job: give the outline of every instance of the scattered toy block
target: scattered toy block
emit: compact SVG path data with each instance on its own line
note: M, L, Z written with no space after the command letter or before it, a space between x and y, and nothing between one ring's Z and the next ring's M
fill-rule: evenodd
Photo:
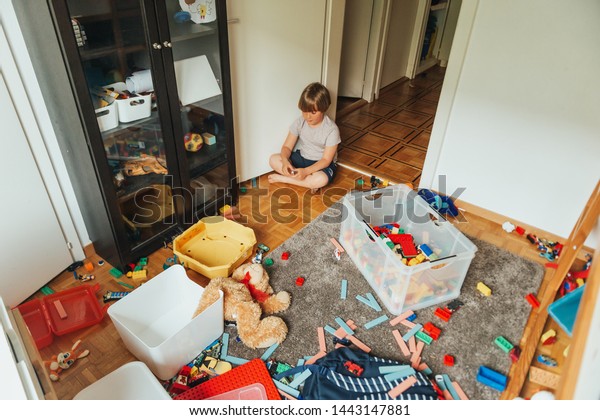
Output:
M414 314L415 313L411 310L408 310L390 321L390 325L394 326L401 322L402 320L406 319L410 316Z
M318 327L317 329L317 333L319 345L319 348L321 352L325 352L327 351L326 346L326 342L324 332L324 328L322 327Z
M403 336L404 341L408 341L411 338L419 331L422 329L422 325L420 324L415 324L415 326L405 334Z
M401 333L397 330L393 330L392 333L404 356L409 357L411 353L406 343L402 338Z
M454 366L455 362L455 360L454 356L447 354L446 353L443 357L443 364L450 367Z
M514 346L509 353L509 355L513 363L516 363L519 359L521 354L521 350L520 347L516 346Z
M480 366L476 377L477 381L493 388L500 391L504 391L506 387L508 381L508 377L492 369L485 366Z
M448 322L451 316L451 313L444 309L437 307L434 313L435 317L436 316L443 320L443 321Z
M424 326L423 328L426 333L434 340L437 340L441 334L441 330L433 324L431 322L427 322Z
M265 266L269 267L273 265L274 263L273 259L271 258L266 258L264 261Z
M446 386L451 395L453 400L459 400L460 398L454 387L452 382L447 374L442 374L443 379Z
M408 341L408 346L411 353L414 353L416 350L416 341L414 336L411 336Z
M418 316L414 313L413 313L405 319L408 321L412 321L411 322L415 320L417 317Z
M281 259L284 260L288 260L290 256L290 253L288 252L283 252L281 256Z
M538 308L540 305L540 303L536 297L536 296L531 293L525 297L528 303L534 308Z
M339 252L340 254L345 252L345 251L341 244L334 238L330 238L330 240Z
M482 282L478 282L477 285L477 290L485 296L490 296L492 293L491 289L486 285Z
M367 329L370 329L388 320L389 319L387 315L382 315L384 316L379 317L368 322L363 326Z
M354 334L354 332L350 326L342 319L340 317L336 317L335 320L342 329L350 336ZM343 338L345 337L341 337L339 338Z
M116 268L112 268L109 270L109 274L115 278L117 278L117 279L123 276L123 273L119 270Z
M406 379L399 384L388 392L388 395L393 399L395 399L404 392L411 387L417 382L417 380L415 376L411 376Z
M540 354L540 355L537 356L537 361L545 365L552 367L556 367L558 364L556 360L548 356Z
M303 286L304 282L305 282L305 278L301 277L297 277L296 282L295 282L297 286Z
M360 349L367 353L369 353L371 352L371 348L359 340L353 335L347 337L352 343Z
M433 340L429 335L422 331L418 331L415 335L416 339L420 340L420 341L426 343L424 344L430 345Z
M94 264L90 261L89 261L84 264L84 268L89 272L93 271L94 267Z
M341 291L340 298L345 300L347 297L347 290L348 282L346 279L342 279L341 284Z
M458 383L455 381L453 381L452 384L454 388L460 399L461 400L469 400L469 399Z
M508 353L512 350L514 346L505 338L502 336L497 336L494 342L497 346L506 353Z

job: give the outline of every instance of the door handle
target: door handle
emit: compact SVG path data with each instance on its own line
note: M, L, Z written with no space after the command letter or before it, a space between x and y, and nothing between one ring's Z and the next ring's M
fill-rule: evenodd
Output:
M164 41L163 44L163 46L167 48L171 48L172 47L172 43L169 41Z
M152 48L158 50L162 49L162 45L158 43L157 44L156 42L152 44Z

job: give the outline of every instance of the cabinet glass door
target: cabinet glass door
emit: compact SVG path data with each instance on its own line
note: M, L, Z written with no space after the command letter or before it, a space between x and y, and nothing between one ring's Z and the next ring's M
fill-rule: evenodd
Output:
M220 37L217 19L218 0L162 0L165 4L172 50L179 103L180 118L183 129L181 141L184 145L185 151L182 170L187 170L190 181L188 188L191 196L193 209L200 209L225 195L229 183L227 135L226 131L220 48Z
M162 233L175 223L172 188L173 184L167 163L167 153L154 90L154 77L150 57L151 46L146 41L143 13L140 0L68 0L67 3L83 71L95 111L98 125L122 221L132 248Z

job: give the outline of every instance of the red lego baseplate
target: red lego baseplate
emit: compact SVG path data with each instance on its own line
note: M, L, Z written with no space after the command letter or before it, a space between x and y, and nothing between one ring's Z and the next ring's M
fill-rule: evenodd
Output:
M264 363L261 359L257 358L235 368L221 375L217 376L182 393L174 398L176 400L200 400L216 396L240 388L257 383L261 383L264 387L269 400L281 400L280 394L274 384Z

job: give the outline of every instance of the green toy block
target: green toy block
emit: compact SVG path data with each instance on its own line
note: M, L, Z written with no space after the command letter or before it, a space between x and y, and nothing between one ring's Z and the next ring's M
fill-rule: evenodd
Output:
M266 258L264 261L265 266L269 267L273 265L274 263L273 259L271 258Z
M138 264L141 266L146 266L148 263L148 257L143 257L142 259L141 257Z
M116 268L111 268L109 272L110 275L118 279L119 278L124 275L123 274L123 273L119 270Z
M419 331L415 333L415 337L420 340L424 342L425 344L430 345L433 340L433 338L421 331Z
M49 286L45 286L40 289L41 293L45 295L49 295L55 293Z
M508 340L501 336L498 336L495 340L495 344L499 346L505 353L509 353L513 348L514 347Z

